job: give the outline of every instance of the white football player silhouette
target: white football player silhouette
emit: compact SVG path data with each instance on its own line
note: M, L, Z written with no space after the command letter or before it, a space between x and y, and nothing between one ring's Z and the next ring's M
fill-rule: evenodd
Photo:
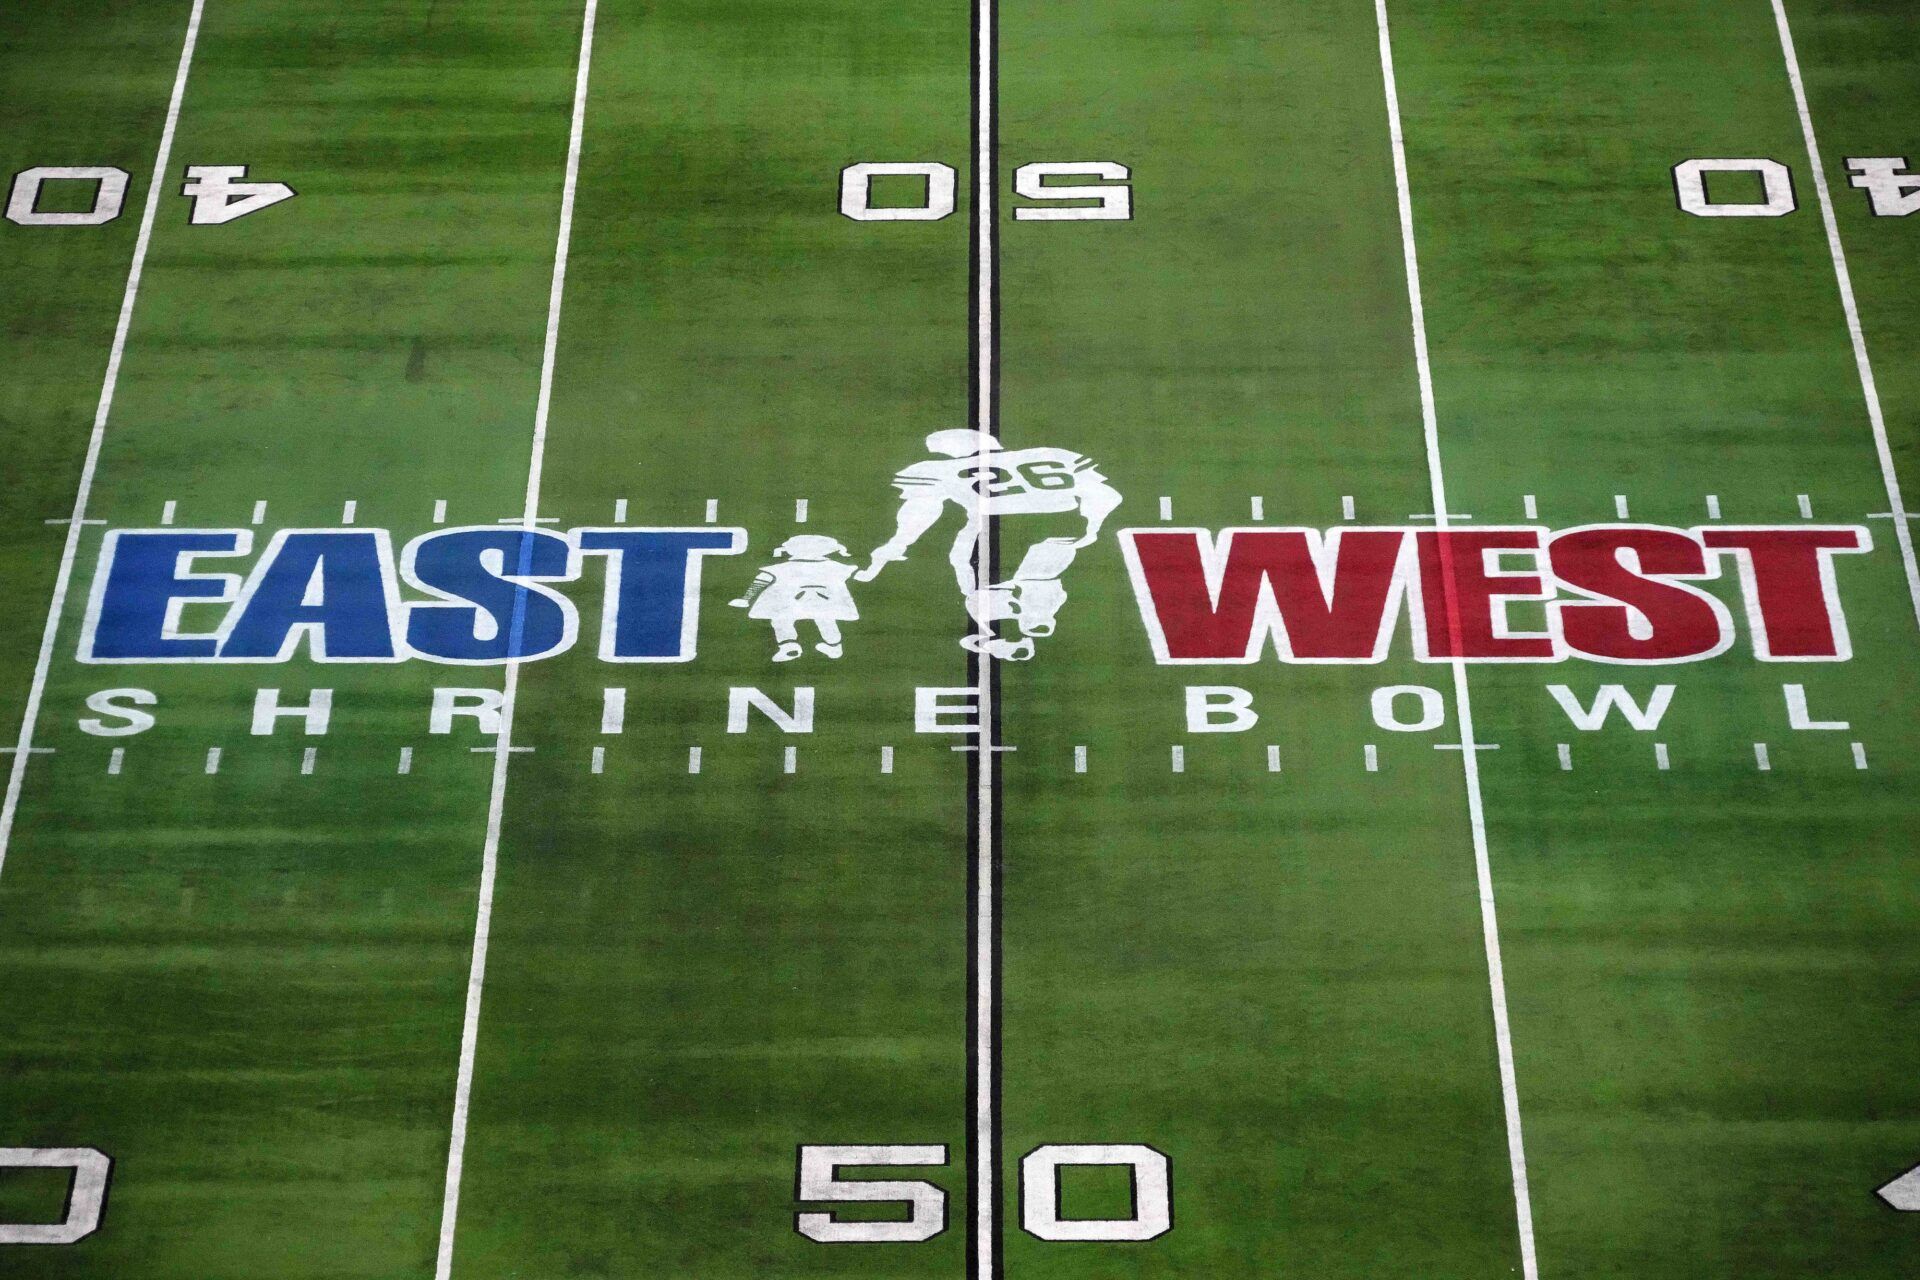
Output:
M894 536L872 552L867 566L854 576L861 581L871 581L887 563L905 559L909 549L940 520L948 503L959 507L966 517L952 544L949 559L977 630L960 642L972 651L1018 660L1033 656L1033 638L1051 635L1066 594L1060 579L1080 549L1096 542L1104 521L1123 499L1089 459L1071 450L1047 447L1005 449L994 436L968 429L936 430L926 438L927 451L941 456L904 467L893 480L901 495ZM1058 521L1021 521L1021 532L1038 532L1043 536L1022 538L1026 549L1012 575L1001 582L980 584L976 568L978 544L989 516L1077 516L1070 532L1046 534ZM1018 640L996 637L992 625L999 619L1012 619L1021 634Z

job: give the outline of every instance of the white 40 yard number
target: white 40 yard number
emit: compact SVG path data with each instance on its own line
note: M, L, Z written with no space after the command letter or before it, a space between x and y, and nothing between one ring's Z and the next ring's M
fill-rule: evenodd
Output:
M10 191L6 211L7 220L21 226L97 226L113 221L122 213L131 177L125 170L108 166L38 166L16 174ZM222 225L292 198L297 193L283 182L247 180L247 165L189 165L180 194L192 200L189 221L195 225ZM90 184L92 188L88 208L45 209L43 198L49 187L58 190L61 184Z
M1127 166L1108 161L1035 162L1016 169L1013 183L1016 194L1039 205L1015 208L1013 216L1018 221L1091 221L1128 220L1132 217L1130 172ZM956 206L957 174L951 166L936 162L866 162L847 166L840 175L840 213L855 221L938 221L952 214ZM909 179L908 198L918 195L918 202L875 204L875 180L881 178Z
M1171 1170L1167 1155L1142 1144L1081 1145L1048 1143L1026 1154L1020 1165L1021 1228L1043 1241L1145 1242L1165 1234L1172 1228ZM802 1211L795 1216L795 1228L802 1236L824 1243L914 1243L934 1238L947 1228L946 1191L930 1181L841 1177L842 1170L903 1167L944 1169L949 1161L946 1145L810 1145L799 1147L795 1197L803 1203L903 1205L907 1216L884 1221L843 1220L830 1211ZM1070 1167L1118 1167L1129 1171L1132 1208L1129 1216L1118 1220L1062 1217L1060 1171Z

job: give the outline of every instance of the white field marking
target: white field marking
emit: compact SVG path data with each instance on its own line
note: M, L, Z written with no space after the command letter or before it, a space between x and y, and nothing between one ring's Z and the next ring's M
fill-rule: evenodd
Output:
M447 500L441 499L435 501L432 516L432 524L444 524L447 518Z
M1256 495L1250 498L1250 509L1251 519L1256 523L1265 521L1264 497Z
M698 746L689 747L687 771L690 775L696 775L700 773L702 768L702 748Z
M1664 771L1670 769L1670 757L1667 744L1658 742L1653 745L1657 769Z
M708 498L705 504L704 518L706 523L715 523L718 519L718 499Z
M783 750L782 771L786 774L794 774L797 770L797 747L788 744Z
M1856 769L1864 770L1869 767L1864 744L1860 742L1850 743L1852 756Z
M166 500L163 505L159 521L162 526L171 526L175 521L177 513L177 500Z
M222 755L222 748L215 746L207 749L204 766L204 772L208 775L216 775L219 771Z
M1278 746L1269 744L1266 749L1267 770L1271 773L1278 773L1282 771L1281 764L1280 750Z
M121 774L126 752L124 748L115 747L110 751L106 773L111 776L117 776Z
M1813 519L1813 514L1810 496L1806 494L1798 494L1796 498L1799 514L1804 519Z
M1557 747L1559 766L1562 771L1571 771L1573 767L1570 744L1560 743Z
M1469 514L1442 511L1440 512L1411 513L1408 518L1418 520L1436 520L1436 527L1445 528L1450 520L1470 520L1474 518Z
M407 775L411 773L413 760L413 748L409 746L400 749L397 769L397 773L401 775Z
M884 775L892 775L894 764L894 750L891 745L881 746L880 757L880 772Z
M1083 774L1087 772L1087 746L1077 744L1074 748L1074 773Z
M258 526L264 524L269 506L266 500L257 500L253 505L250 521L251 525Z
M591 753L591 772L596 775L604 773L605 757L605 746L594 746Z
M1530 521L1538 520L1538 509L1536 495L1526 493L1523 497L1523 507L1524 517Z
M1341 499L1342 518L1346 520L1352 520L1356 518L1355 499L1350 495L1343 495Z
M794 518L794 524L804 524L808 522L809 510L809 499L802 498L795 501Z
M981 751L974 770L973 900L969 905L973 946L970 957L973 1084L971 1104L973 1183L980 1193L970 1197L975 1280L997 1280L1002 1270L997 1250L999 1166L998 976L995 877L997 872L996 726L994 656L981 652L973 663ZM974 25L973 214L973 352L975 363L971 372L979 466L988 466L986 445L997 395L997 209L996 102L997 0L973 0ZM973 598L968 612L975 617L989 617L983 591L992 582L993 524L985 509L985 486L978 488L974 516L981 534L975 543ZM1171 504L1162 498L1163 519Z
M340 519L341 525L350 525L354 523L357 517L357 500L345 500L343 504Z
M1170 749L1170 764L1172 773L1185 773L1185 763L1184 746L1174 745Z
M1483 946L1486 959L1523 1280L1538 1280L1538 1265L1530 1191L1493 880L1476 750L1461 750L1481 915ZM1437 528L1447 528L1449 519L1407 164L1386 0L1374 0L1388 121L1430 486ZM1451 664L1461 746L1475 742L1467 663L1457 658Z
M1161 496L1158 500L1158 506L1159 518L1163 521L1171 521L1173 517L1172 502L1171 498L1167 496Z
M1434 749L1441 751L1469 751L1500 750L1499 744L1476 743L1442 743L1434 744Z
M1365 744L1363 753L1366 772L1378 772L1378 752L1376 744Z
M1771 0L1779 37L1820 209L1836 280L1851 341L1858 376L1884 484L1916 622L1920 624L1920 565L1917 565L1912 532L1888 438L1873 366L1870 358L1828 182L1812 119L1784 0Z
M1760 742L1753 743L1756 768L1760 771L1771 771L1771 765L1768 744Z
M313 774L317 761L318 748L309 746L303 750L300 771L301 775L305 776Z
M87 509L110 415L157 212L167 186L172 149L206 0L192 0L181 50L110 349L27 698L20 722L4 797L0 802L0 872L3 872L28 762L33 758L33 740L81 538L86 528ZM124 750L115 747L108 772L117 774Z
M617 525L624 525L628 518L629 499L621 498L615 500L613 521Z
M450 1280L457 1222L497 871L520 663L512 658L505 666L499 731L496 739L459 1058L435 1272L436 1280ZM598 0L584 0L581 34L542 357L524 500L525 528L537 527L546 440L582 147L592 49Z
M1614 505L1617 519L1624 521L1630 519L1629 505L1626 495L1614 495Z
M1709 519L1716 520L1721 519L1721 510L1719 497L1715 495L1706 495L1705 504Z

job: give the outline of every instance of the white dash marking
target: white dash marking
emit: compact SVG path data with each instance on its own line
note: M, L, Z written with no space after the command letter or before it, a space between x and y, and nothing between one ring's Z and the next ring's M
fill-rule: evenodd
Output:
M1756 741L1753 745L1756 768L1760 771L1771 771L1771 765L1768 744Z
M1656 766L1661 771L1669 770L1670 765L1670 758L1668 748L1665 743L1654 743L1654 750Z
M207 775L216 775L219 771L222 755L222 748L215 746L208 749L205 756L204 771Z
M625 524L628 518L629 499L621 498L615 501L613 518L615 524Z
M889 775L893 773L894 763L894 748L889 745L881 746L880 755L880 772L884 775Z
M1169 521L1173 518L1172 501L1169 496L1161 496L1158 501L1159 518L1163 521Z
M605 759L605 746L594 746L591 752L591 772L597 775L604 773Z
M175 523L178 503L174 500L167 500L163 505L159 523L163 526L169 526Z
M701 772L702 764L702 748L694 746L689 748L687 770L690 775L696 775Z
M409 746L400 749L398 761L397 773L401 775L411 774L413 762L413 748Z
M1717 520L1721 519L1721 507L1719 497L1715 495L1706 495L1705 504L1709 519Z
M1364 744L1364 760L1366 772L1378 772L1378 753L1376 744Z
M715 523L718 519L718 503L717 499L710 498L706 500L704 517L706 523Z
M809 514L809 499L801 498L795 501L794 516L794 524L804 524L808 522Z
M264 524L268 509L268 504L266 500L258 500L253 504L250 523L255 526Z
M1355 498L1350 495L1343 495L1341 499L1342 518L1346 520L1352 520L1356 518Z
M432 514L432 524L444 524L447 518L447 509L448 505L445 499L435 501Z
M106 771L108 775L117 776L121 774L125 756L125 749L117 747L111 750L109 757Z
M1171 771L1175 773L1185 773L1185 763L1184 746L1175 745L1170 748Z
M1074 748L1074 773L1084 775L1087 771L1087 746L1077 744Z
M1869 768L1866 751L1863 743L1857 741L1850 744L1853 761L1856 769L1865 770Z
M357 500L345 500L343 504L340 519L341 525L350 525L354 523L357 517Z
M782 769L784 774L794 774L797 769L797 747L791 745L784 747Z
M1813 514L1810 495L1800 494L1796 496L1799 514L1804 519L1813 519Z
M1282 771L1280 749L1277 745L1270 744L1266 748L1266 760L1267 770L1271 773L1278 773Z
M300 771L302 775L311 775L314 771L317 759L317 748L309 746L303 750Z
M1530 521L1539 519L1536 495L1526 493L1523 497L1523 509L1525 518Z
M1250 505L1251 519L1256 522L1261 522L1265 520L1264 503L1264 497L1255 495L1250 498Z
M1571 771L1573 767L1570 744L1562 743L1556 745L1559 766L1562 771Z
M1614 505L1617 518L1624 521L1630 518L1629 505L1626 495L1614 495Z

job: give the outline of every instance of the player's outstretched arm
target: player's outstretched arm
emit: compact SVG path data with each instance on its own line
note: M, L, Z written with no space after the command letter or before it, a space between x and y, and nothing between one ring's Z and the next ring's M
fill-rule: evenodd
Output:
M895 533L889 540L871 553L867 567L854 576L859 581L871 581L887 563L905 559L909 548L939 520L945 500L936 495L923 496L911 495L904 496L897 513Z

